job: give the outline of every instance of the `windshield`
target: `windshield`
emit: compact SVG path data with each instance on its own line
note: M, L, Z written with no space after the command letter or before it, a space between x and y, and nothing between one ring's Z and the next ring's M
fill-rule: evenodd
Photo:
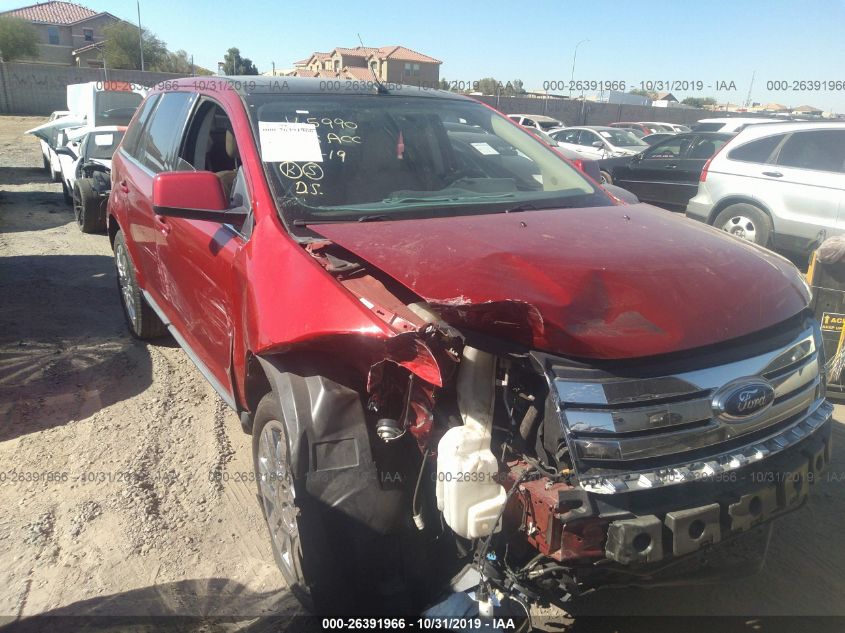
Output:
M116 131L89 133L87 141L84 156L87 159L94 159L107 160L111 159L116 148L124 134L124 130Z
M598 133L608 142L612 145L618 147L647 147L648 144L639 139L633 132L627 129L614 128L610 129L597 130Z
M302 222L401 219L546 208L600 206L613 203L552 150L493 110L471 101L386 95L318 95L251 95L247 99L265 167L286 217Z
M95 95L95 119L94 126L128 125L136 109L143 99L141 94L128 91L97 91Z

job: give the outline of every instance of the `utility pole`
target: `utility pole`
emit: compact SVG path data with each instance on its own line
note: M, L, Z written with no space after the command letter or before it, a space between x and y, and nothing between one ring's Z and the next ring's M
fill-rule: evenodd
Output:
M137 11L138 21L139 43L140 49L140 55L141 71L145 70L144 64L143 45L142 29L141 25L140 10L140 0L136 0Z
M750 84L745 103L745 107L747 108L751 105L752 93L753 87L756 74L756 70L753 70L752 76Z
M576 64L577 53L578 47L583 43L591 41L589 39L580 40L576 45L574 50L573 57L571 75L569 96L571 100L572 94L572 83L574 80L575 62Z

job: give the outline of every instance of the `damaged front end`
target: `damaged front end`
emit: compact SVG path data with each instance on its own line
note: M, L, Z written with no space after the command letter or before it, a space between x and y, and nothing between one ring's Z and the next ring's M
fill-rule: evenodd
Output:
M687 582L708 575L756 571L766 550L770 520L803 505L812 482L830 461L830 407L825 398L819 329L805 313L729 343L642 359L580 361L531 349L528 332L543 327L542 315L519 302L427 302L329 241L310 243L307 250L393 332L374 355L369 355L365 393L361 394L376 460L382 473L397 461L389 453L407 449L410 439L421 457L416 475L405 481L405 515L428 542L450 540L455 562L474 566L483 595L492 590L538 602L559 602L601 586ZM497 323L506 334L500 341L489 335Z

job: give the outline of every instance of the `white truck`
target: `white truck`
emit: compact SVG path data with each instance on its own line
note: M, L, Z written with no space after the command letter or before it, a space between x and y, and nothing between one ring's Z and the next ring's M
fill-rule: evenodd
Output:
M45 170L49 170L53 180L61 182L66 203L73 204L76 221L83 232L97 232L105 229L105 206L110 190L111 156L121 140L127 125L144 96L145 90L125 82L91 82L67 86L67 110L54 112L47 123L27 131L40 139Z

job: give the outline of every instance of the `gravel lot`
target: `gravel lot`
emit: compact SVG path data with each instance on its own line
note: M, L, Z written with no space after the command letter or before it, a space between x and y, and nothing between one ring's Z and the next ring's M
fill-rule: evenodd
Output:
M60 190L40 168L41 158L37 140L22 133L42 120L34 117L0 117L0 418L0 505L5 511L0 514L0 614L19 618L41 613L83 613L254 615L298 609L274 564L253 482L249 438L240 430L240 424L175 343L141 344L128 336L118 298L108 237L80 233ZM67 480L44 481L49 472Z
M0 445L0 615L23 619L36 614L89 614L241 616L241 622L202 624L202 630L245 628L260 630L261 615L299 611L274 565L251 475L250 447L234 413L230 412L173 341L145 346L128 336L118 300L110 247L106 236L81 234L61 196L61 186L47 181L36 139L22 135L43 118L0 116ZM751 579L695 587L600 591L572 606L575 622L546 610L548 630L603 630L596 620L583 621L580 615L845 615L845 430L838 423L834 431L834 461L826 479L813 486L810 504L776 524L766 569ZM643 630L636 620L621 619L606 630Z

